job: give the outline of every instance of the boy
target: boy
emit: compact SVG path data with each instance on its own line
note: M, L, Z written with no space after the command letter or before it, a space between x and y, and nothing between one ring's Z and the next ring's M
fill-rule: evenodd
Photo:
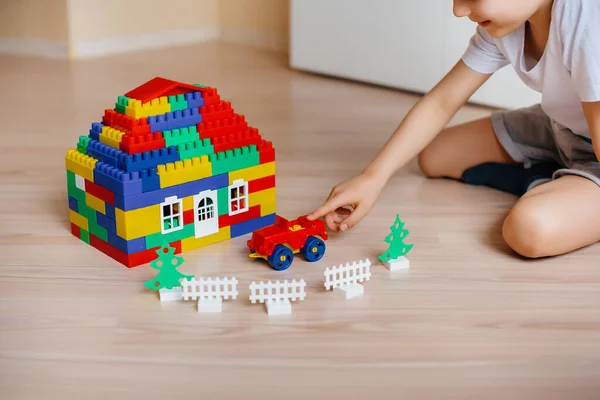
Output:
M600 241L600 0L454 0L454 14L458 17L467 17L479 25L463 57L441 82L414 106L377 156L361 174L334 187L327 201L309 215L309 220L323 217L332 231L344 231L352 227L369 212L385 184L393 173L418 154L419 166L427 177L449 177L471 184L489 186L521 196L504 221L503 236L508 245L522 256L533 258L562 254ZM458 110L493 73L510 63L525 84L542 93L542 105L519 110L494 113L492 117L442 130Z

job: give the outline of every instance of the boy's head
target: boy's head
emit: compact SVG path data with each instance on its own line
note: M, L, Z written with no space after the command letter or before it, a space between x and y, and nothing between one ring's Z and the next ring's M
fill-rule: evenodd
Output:
M539 11L544 9L552 5L553 0L454 0L454 15L458 17L467 17L481 26L492 36L496 38L502 37L512 32L531 18Z

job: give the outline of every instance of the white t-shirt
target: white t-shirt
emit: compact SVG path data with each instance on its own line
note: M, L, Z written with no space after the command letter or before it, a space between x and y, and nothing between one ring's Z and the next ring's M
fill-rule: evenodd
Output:
M462 59L467 66L480 73L491 74L505 66L511 64L522 81L531 88L542 93L542 108L550 118L578 134L589 137L589 128L583 112L581 102L600 102L600 0L554 0L551 24L548 41L542 58L537 62L524 54L525 25L502 38L497 39L492 37L483 28L478 27Z

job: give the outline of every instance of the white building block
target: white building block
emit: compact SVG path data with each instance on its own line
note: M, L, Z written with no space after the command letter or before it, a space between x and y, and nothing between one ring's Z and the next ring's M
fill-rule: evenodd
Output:
M181 287L174 287L171 289L167 289L165 288L159 289L159 298L161 302L170 301L179 301L183 300L183 296L182 289Z
M222 301L221 297L216 299L199 299L197 305L198 312L207 313L218 313L222 312Z
M344 285L334 288L334 292L340 295L346 299L350 299L356 297L362 296L364 293L364 286L357 283L355 284Z
M292 312L291 302L287 299L282 300L278 300L266 301L266 306L268 315L273 316L280 315L284 315L291 314Z
M85 180L82 176L75 174L75 181L76 187L84 191L86 190L85 187Z
M396 259L388 261L389 262L382 261L383 264L391 271L400 270L404 270L409 269L409 261L406 257L402 256Z

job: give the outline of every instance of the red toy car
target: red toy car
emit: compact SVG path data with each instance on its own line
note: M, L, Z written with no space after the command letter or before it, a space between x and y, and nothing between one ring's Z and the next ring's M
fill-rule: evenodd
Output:
M310 262L316 262L322 258L326 249L325 242L328 238L325 229L325 224L322 220L309 221L304 215L293 221L289 221L277 214L274 224L263 228L253 232L252 238L247 243L251 252L250 258L264 258L275 270L285 270L292 264L295 253L301 252L305 259Z

